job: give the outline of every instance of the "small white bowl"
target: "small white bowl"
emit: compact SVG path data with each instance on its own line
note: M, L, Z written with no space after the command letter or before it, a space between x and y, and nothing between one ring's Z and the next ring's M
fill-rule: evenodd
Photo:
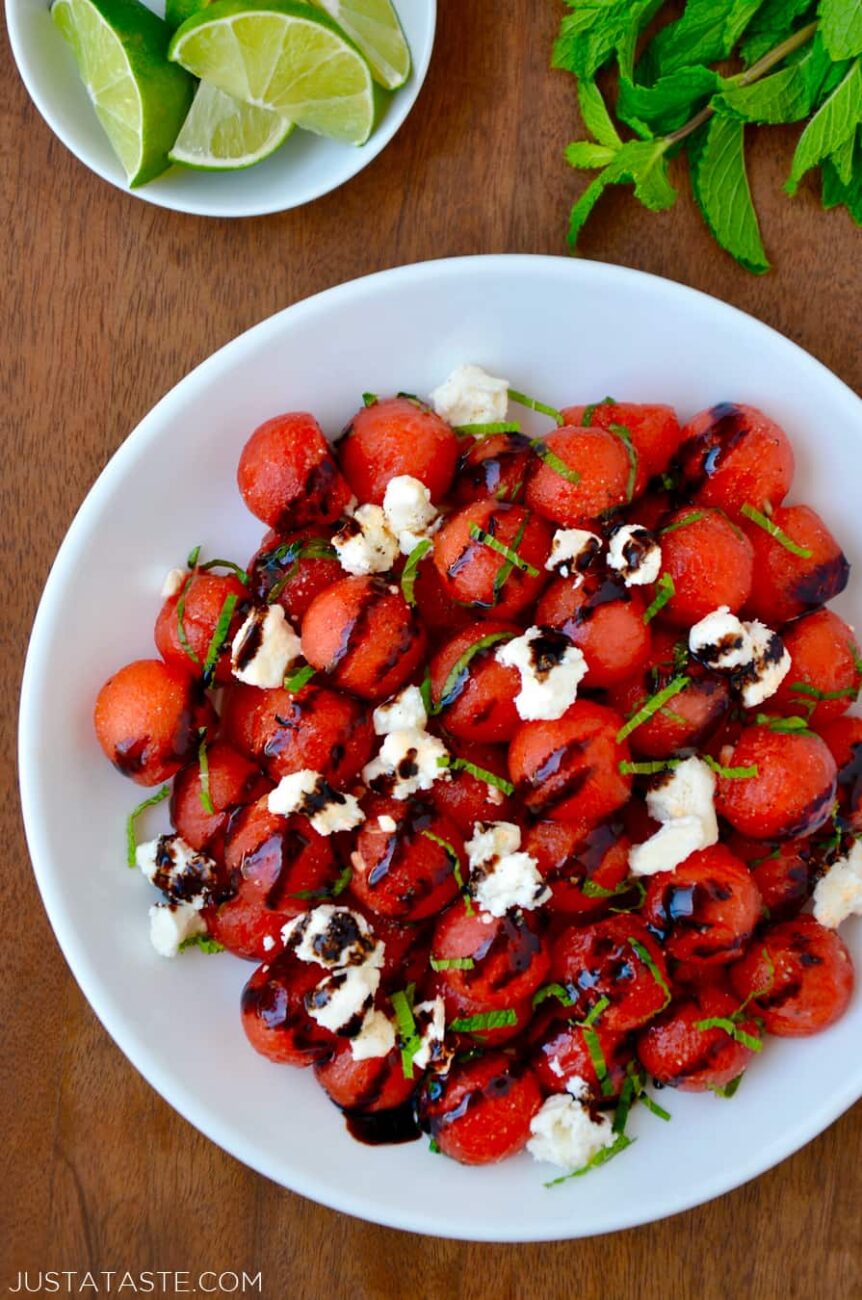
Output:
M461 361L474 361L556 407L602 397L675 403L683 418L725 399L760 405L787 429L798 455L793 496L821 510L853 561L862 561L862 513L859 509L862 404L839 380L790 341L729 306L672 282L600 263L538 257L490 256L429 263L388 271L332 289L265 321L215 354L162 399L116 453L83 504L56 558L35 623L22 686L19 765L27 838L43 899L60 945L93 1009L130 1060L174 1107L220 1146L277 1182L332 1207L384 1224L448 1237L516 1241L579 1237L643 1223L695 1205L759 1174L815 1136L862 1094L862 986L842 1020L811 1040L770 1039L733 1100L664 1091L671 1124L636 1109L631 1120L637 1143L601 1170L548 1191L541 1184L555 1172L524 1154L495 1167L465 1168L427 1151L427 1142L375 1149L357 1144L309 1072L271 1064L250 1050L240 1025L239 998L252 966L232 956L187 953L172 962L156 956L148 941L147 909L155 895L140 873L125 869L124 818L144 793L107 764L92 733L92 705L101 683L124 662L154 653L152 635L162 577L195 545L242 562L256 549L264 528L245 511L234 482L239 451L252 429L267 417L289 409L312 410L333 435L343 427L366 391L427 393ZM862 626L862 575L858 568L836 608ZM848 924L843 933L862 973L862 924ZM159 827L158 809L143 831Z
M248 217L287 210L308 203L345 183L370 163L390 141L409 114L419 94L429 66L435 33L437 0L396 0L397 9L411 50L413 69L408 84L388 97L383 117L367 143L357 149L297 129L274 155L258 165L238 172L201 172L172 167L158 179L131 191L124 173L93 110L69 48L50 18L49 0L6 0L6 17L11 46L22 80L42 117L67 148L95 173L135 197L165 208L211 217ZM156 13L164 14L164 0L144 0Z

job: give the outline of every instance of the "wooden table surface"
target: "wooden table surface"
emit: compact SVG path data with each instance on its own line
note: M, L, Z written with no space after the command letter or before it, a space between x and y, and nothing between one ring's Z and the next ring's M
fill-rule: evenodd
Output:
M558 8L552 0L442 2L434 62L417 107L393 144L354 182L298 212L243 222L214 222L159 210L116 191L86 171L55 139L29 102L4 43L2 297L3 453L0 499L3 548L0 641L13 684L19 681L29 628L50 562L80 501L108 458L155 401L210 352L262 318L318 290L380 268L446 255L509 251L563 254L567 208L582 182L561 161L577 122L573 80L547 68ZM18 1270L77 1269L261 1270L267 1297L477 1297L568 1296L595 1297L860 1296L862 1107L858 1106L807 1148L759 1180L711 1204L659 1224L599 1239L539 1246L482 1246L408 1236L335 1214L276 1187L219 1151L170 1109L127 1063L87 1007L52 937L32 878L18 810L14 753L17 689L2 701L0 841L6 845L0 931L3 1027L0 1075L6 1191L0 1206L0 1287L15 1285ZM646 214L625 192L609 194L584 236L583 254L685 281L751 312L805 346L852 386L862 386L858 330L859 242L846 213L823 214L810 187L792 202L780 192L794 137L772 129L752 145L752 181L775 271L759 279L741 270L713 245L687 197L663 216Z

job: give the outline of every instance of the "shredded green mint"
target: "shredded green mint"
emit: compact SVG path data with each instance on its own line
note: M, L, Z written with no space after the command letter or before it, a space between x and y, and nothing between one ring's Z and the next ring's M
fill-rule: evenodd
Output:
M182 951L195 947L207 954L216 954L224 951L224 946L216 940L205 934L199 934L188 937L179 944L179 950Z
M210 683L214 674L220 654L226 640L238 599L236 593L229 593L224 600L217 622L212 634L203 666L203 679L206 686Z
M457 970L466 970L473 969L475 965L474 959L470 957L440 958L436 958L432 955L429 959L431 967L435 972L454 969Z
M471 644L456 660L445 679L438 703L429 710L430 713L439 713L451 704L459 694L469 669L470 664L476 655L498 643L511 640L515 634L511 632L495 632L484 635Z
M402 593L406 602L411 606L415 605L415 585L419 564L432 548L433 544L430 539L425 538L418 542L416 546L412 549L406 561L401 577L401 583Z
M520 423L507 421L487 422L467 424L453 427L456 434L478 438L488 437L496 434L521 433Z
M600 1149L585 1165L578 1169L546 1182L543 1186L550 1188L566 1182L571 1178L580 1177L601 1166L632 1144L634 1140L624 1134L619 1134L611 1146Z
M285 677L283 687L288 692L294 694L299 692L315 675L316 671L314 667L308 664L305 664L293 673Z
M496 788L505 794L510 796L515 792L513 783L482 767L462 758L455 758L451 764L451 768L465 771L476 779Z
M474 523L470 528L470 536L481 544L490 548L510 563L531 577L539 577L539 571L531 564L520 556L517 551L504 544L491 534Z
M662 1009L668 1005L672 999L671 991L666 980L646 947L635 938L629 937L628 941L636 954L647 967L654 980L663 991L665 999Z
M531 447L538 457L551 469L561 477L571 484L576 485L582 480L579 473L571 467L549 447L543 439L538 438L531 441Z
M165 784L157 792L143 800L127 815L126 823L127 865L133 869L136 865L136 852L137 848L136 827L137 820L146 809L157 805L170 796L171 788L169 784Z
M741 513L752 522L765 531L791 553L802 558L811 558L813 552L808 548L799 545L766 515L749 503L745 503L741 509Z
M213 815L215 811L211 798L209 772L209 765L205 730L201 730L198 751L198 760L200 780L199 800L206 814Z
M546 415L555 421L558 426L562 426L564 422L563 416L558 409L513 389L508 389L508 399L516 404Z
M658 580L656 596L643 614L643 623L648 624L675 595L675 586L672 576L668 574L662 574Z
M646 699L643 703L627 721L617 734L616 740L619 744L635 730L646 722L672 698L690 685L690 679L684 675L677 675L664 688Z
M758 776L759 770L758 765L742 766L724 766L708 754L702 754L702 759L717 775L725 779L750 779Z
M474 1033L506 1027L517 1024L517 1014L514 1008L487 1012L467 1017L459 1017L450 1022L449 1027L453 1032L468 1033Z
M689 525L699 521L704 518L704 512L700 510L695 510L688 513L673 523L665 527L660 530L660 535L664 536Z

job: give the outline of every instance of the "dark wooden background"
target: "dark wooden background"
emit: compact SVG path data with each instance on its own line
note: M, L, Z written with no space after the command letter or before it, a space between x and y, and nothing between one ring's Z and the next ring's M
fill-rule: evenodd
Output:
M860 1296L862 1108L858 1106L800 1154L754 1183L709 1205L662 1223L610 1237L552 1245L493 1247L417 1238L338 1216L268 1183L215 1148L163 1103L126 1062L86 1006L54 942L30 873L18 810L14 750L18 683L32 616L52 557L81 499L112 452L158 398L218 345L285 305L348 278L389 266L445 255L508 251L563 253L567 208L582 182L562 162L561 149L577 130L574 82L547 67L559 7L551 0L442 0L437 44L427 84L409 121L386 151L353 183L298 212L243 222L217 222L165 212L110 189L63 149L30 105L3 41L2 154L2 419L0 646L10 675L0 715L0 842L3 846L0 963L2 985L0 1287L14 1286L18 1269L262 1269L266 1297L491 1297L678 1298ZM610 193L587 230L582 255L644 269L694 285L755 314L805 346L853 386L862 387L859 335L859 240L845 213L822 214L811 187L791 201L781 193L794 135L773 129L752 143L752 181L775 271L759 279L741 270L712 244L687 196L667 215L648 215L625 193ZM57 665L54 689L63 690L62 664Z

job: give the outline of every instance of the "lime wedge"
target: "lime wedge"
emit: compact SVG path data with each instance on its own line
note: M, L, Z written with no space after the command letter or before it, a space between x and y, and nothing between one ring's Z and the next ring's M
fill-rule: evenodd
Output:
M368 60L375 80L386 89L393 90L403 85L410 74L411 60L410 52L396 12L391 0L311 0L314 4L328 13L357 45Z
M55 0L51 10L54 21L70 44L89 97L133 188L154 178L169 166L168 152L185 117L193 97L193 80L182 70L170 64L166 58L171 29L138 0Z
M169 58L234 97L254 106L271 109L306 129L347 143L363 144L374 126L375 96L370 67L360 52L327 15L293 0L218 0L190 18L174 35L169 48Z
M165 7L165 21L173 31L195 13L207 7L211 0L166 0Z
M245 168L263 160L278 149L293 129L293 124L271 110L244 104L206 82L201 82L186 120L170 153L171 161L188 167L206 170L231 170Z

